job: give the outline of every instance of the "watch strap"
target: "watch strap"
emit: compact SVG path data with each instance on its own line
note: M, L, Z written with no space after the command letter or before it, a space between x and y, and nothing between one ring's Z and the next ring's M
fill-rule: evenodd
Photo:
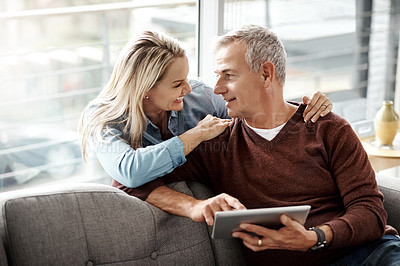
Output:
M318 239L316 244L308 250L311 252L319 251L325 248L326 246L326 241L325 234L320 228L316 227L311 227L313 228L309 228L308 230L316 232L317 236Z

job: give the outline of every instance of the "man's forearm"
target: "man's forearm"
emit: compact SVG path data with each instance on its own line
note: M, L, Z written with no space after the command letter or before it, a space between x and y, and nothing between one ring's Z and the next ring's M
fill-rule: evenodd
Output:
M240 210L241 209L246 209L244 205L240 203L240 201L230 195L223 193L205 200L199 200L187 195L171 189L165 186L160 186L153 190L146 199L147 202L169 213L182 216L187 217L197 222L206 222L209 226L213 225L215 212L220 211L228 211L234 209Z
M169 188L170 187L164 186L158 187L150 193L146 200L149 203L169 213L186 217L192 218L190 214L192 209L194 205L198 200L190 196Z

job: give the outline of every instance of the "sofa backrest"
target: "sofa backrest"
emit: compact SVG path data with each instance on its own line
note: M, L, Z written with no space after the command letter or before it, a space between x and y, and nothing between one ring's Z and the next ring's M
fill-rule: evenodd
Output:
M24 190L12 193L6 192L0 194L0 236L6 252L9 265L91 265L95 264L114 265L213 265L220 261L227 265L238 265L237 256L229 257L234 250L229 251L229 247L212 245L209 235L208 229L205 223L196 223L187 218L170 215L136 198L132 197L117 189L109 186L94 184L78 184L74 186L43 188L39 190ZM215 252L215 248L223 250Z
M204 223L195 223L189 219L168 214L140 200L130 196L119 190L108 186L96 184L77 184L66 187L55 186L33 190L0 193L0 265L33 265L91 265L96 264L115 265L245 265L241 243L236 240L218 240L214 241L210 239L210 228ZM400 212L398 206L400 195L400 179L379 174L377 178L380 190L385 194L385 208L389 215L388 223L400 231ZM212 195L211 191L201 184L191 182L170 184L175 189L199 198L208 198Z

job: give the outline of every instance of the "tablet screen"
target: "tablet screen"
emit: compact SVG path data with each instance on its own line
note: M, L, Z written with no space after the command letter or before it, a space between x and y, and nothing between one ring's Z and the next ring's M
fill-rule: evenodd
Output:
M232 238L232 231L240 231L239 224L242 223L249 223L264 226L273 229L277 229L281 227L280 216L281 214L285 214L302 224L304 224L308 215L311 205L302 205L300 206L277 207L271 208L266 208L243 210L226 211L216 212L215 215L215 219L212 234L212 239L227 239Z

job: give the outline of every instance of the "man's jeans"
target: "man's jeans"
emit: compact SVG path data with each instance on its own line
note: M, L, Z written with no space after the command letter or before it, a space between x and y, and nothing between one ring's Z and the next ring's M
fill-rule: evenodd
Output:
M400 237L391 235L386 235L381 238L371 243L365 245L354 251L348 255L332 264L328 264L331 266L374 266L400 266Z

